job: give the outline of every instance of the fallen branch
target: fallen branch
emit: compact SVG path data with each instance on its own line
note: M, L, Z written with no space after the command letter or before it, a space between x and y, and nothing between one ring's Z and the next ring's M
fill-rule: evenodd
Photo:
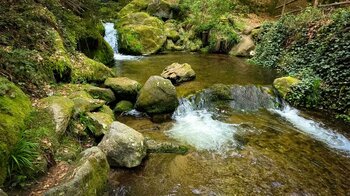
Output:
M346 1L342 2L339 2L328 4L319 5L317 6L321 8L324 7L338 6L341 5L350 4L350 1Z
M285 3L285 5L288 5L298 0L290 0L290 1ZM282 8L284 5L284 4L277 6L276 9Z

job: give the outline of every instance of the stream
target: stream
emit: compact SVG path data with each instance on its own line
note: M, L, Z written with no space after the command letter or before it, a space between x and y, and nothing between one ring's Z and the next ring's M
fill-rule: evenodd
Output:
M260 87L270 87L277 75L275 71L246 63L246 60L225 55L207 54L173 53L141 57L118 54L117 46L117 33L111 23L106 23L106 39L115 50L116 70L119 76L125 76L143 83L152 75L159 75L165 67L175 62L182 63L189 63L197 74L196 80L176 86L180 104L169 122L153 123L150 118L135 111L118 116L117 120L131 127L140 132L146 137L159 141L169 141L187 145L191 148L186 155L151 153L139 167L132 169L117 168L111 171L108 187L109 195L297 195L350 195L350 133L349 128L332 119L324 113L298 110L283 102L277 107L269 102L268 98L263 94ZM235 99L222 102L219 105L210 100L211 91L205 90L218 83L232 85L231 92Z

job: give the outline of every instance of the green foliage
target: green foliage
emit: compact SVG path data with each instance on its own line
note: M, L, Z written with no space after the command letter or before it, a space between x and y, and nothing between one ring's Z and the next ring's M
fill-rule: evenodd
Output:
M22 137L16 144L10 153L10 156L8 162L8 169L7 167L9 181L7 183L11 182L12 186L17 184L22 185L20 184L29 177L33 177L29 173L35 170L35 163L36 159L39 155L39 151L38 150L39 148L38 143L33 143L29 141L27 141L22 135Z
M232 26L228 24L227 24L220 23L216 25L211 29L211 33L208 42L209 40L209 50L212 51L218 51L223 50L222 52L227 54L234 44L237 44L239 40L239 36ZM223 42L224 44L225 45L223 49L217 49L218 42Z
M261 35L258 35L259 42L256 49L256 55L251 61L257 64L269 67L277 68L287 75L299 75L303 82L293 90L295 94L291 93L288 100L297 105L312 107L317 107L327 109L331 109L342 113L348 110L350 101L350 86L348 82L350 77L349 66L350 68L350 33L349 29L350 23L350 8L339 9L329 14L324 14L319 10L313 8L309 8L304 12L297 16L285 16L272 25L265 25Z

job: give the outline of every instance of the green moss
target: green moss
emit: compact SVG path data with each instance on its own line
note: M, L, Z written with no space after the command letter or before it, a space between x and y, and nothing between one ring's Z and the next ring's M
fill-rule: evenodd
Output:
M122 9L120 11L118 14L118 15L120 18L132 13L143 11L145 11L147 9L148 5L151 1L152 0L134 0L128 4Z
M29 99L16 85L4 78L0 76L0 185L5 181L6 175L7 161L9 156L12 149L19 139L20 135L20 130L24 128L24 124L25 120L29 115L32 110L31 103Z
M284 77L275 79L273 83L273 85L281 95L283 98L287 98L286 97L289 92L291 92L291 88L299 83L300 83L300 81L299 79L288 76L289 77Z
M118 102L114 110L114 111L119 113L123 112L127 112L133 109L134 108L134 104L132 102L124 100L123 100L119 102Z

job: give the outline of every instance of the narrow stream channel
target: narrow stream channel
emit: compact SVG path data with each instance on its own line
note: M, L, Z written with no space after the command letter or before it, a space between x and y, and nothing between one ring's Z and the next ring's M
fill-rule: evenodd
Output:
M286 105L280 108L263 101L266 97L260 93L260 86L270 87L277 74L274 71L248 64L242 59L221 55L185 54L168 54L145 57L119 58L120 54L115 49L117 62L115 69L120 76L125 76L143 83L152 75L159 75L166 66L175 62L191 64L197 75L196 80L177 86L178 95L181 103L170 122L154 123L147 116L129 114L119 115L117 119L152 139L178 142L191 146L190 152L185 155L167 154L150 154L140 167L133 169L115 169L111 172L108 186L110 195L291 195L350 195L350 137L348 128L328 120L324 114L319 118L307 112L303 112ZM233 85L241 85L232 87L236 102L228 101L218 106L206 98L211 93L198 93L198 91L209 88L218 83ZM107 41L113 46L117 46L116 32L109 33L105 23ZM110 35L115 37L114 42L108 39ZM112 25L109 30L114 30Z

